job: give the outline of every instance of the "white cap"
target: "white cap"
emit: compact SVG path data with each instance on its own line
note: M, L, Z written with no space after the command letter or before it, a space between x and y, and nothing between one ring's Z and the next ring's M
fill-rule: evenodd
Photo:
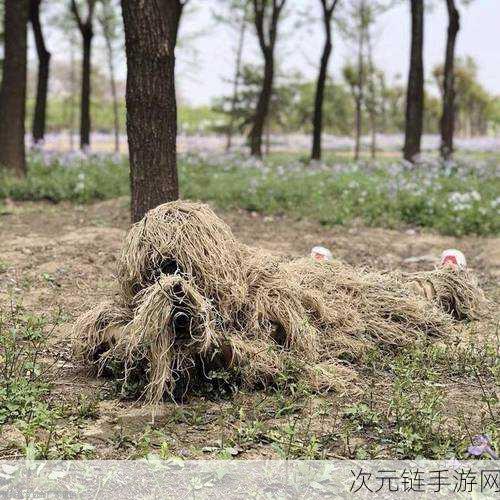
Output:
M332 261L333 257L332 252L328 249L324 247L320 246L316 246L312 248L310 255L312 258L318 261Z
M465 269L467 266L465 255L461 251L454 249L445 249L441 255L440 262L442 266L447 265L451 265L452 267L456 267L460 269Z

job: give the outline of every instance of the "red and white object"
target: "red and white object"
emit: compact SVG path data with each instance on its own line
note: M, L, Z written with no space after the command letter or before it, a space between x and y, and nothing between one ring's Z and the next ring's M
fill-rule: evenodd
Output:
M318 261L325 261L329 262L333 260L333 256L331 251L328 249L324 247L320 246L316 246L312 248L310 256L314 259Z
M447 249L442 252L440 262L442 266L451 266L455 268L461 269L465 269L467 266L465 255L461 251L454 249Z

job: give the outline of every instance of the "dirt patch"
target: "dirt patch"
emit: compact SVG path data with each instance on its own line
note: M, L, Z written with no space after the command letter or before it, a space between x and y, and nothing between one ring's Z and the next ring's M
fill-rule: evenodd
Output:
M165 403L155 422L151 425L150 412L134 403L118 399L108 381L91 377L71 359L69 332L74 318L109 294L113 287L116 259L128 226L128 206L124 198L86 206L42 203L17 203L10 206L8 214L0 217L0 299L3 308L14 300L33 313L58 318L51 349L54 357L61 363L55 388L55 396L72 404L83 396L96 400L95 417L86 419L79 429L81 438L94 446L97 457L112 458L136 456L146 449L165 449L168 453L190 458L210 458L232 456L247 458L275 458L282 455L285 443L290 439L289 455L315 457L355 456L361 445L365 448L374 440L370 426L343 437L345 420L341 408L357 403L345 400L343 394L283 401L281 395L267 392L239 393L228 400L215 395L192 396L184 405ZM446 237L414 229L399 231L358 226L326 228L312 221L298 221L283 217L267 217L242 211L219 213L242 242L278 253L293 256L307 255L313 245L324 245L331 249L335 257L354 265L382 269L427 270L445 247L459 248L466 254L470 267L476 271L485 290L497 307L499 298L498 278L500 274L500 242L498 238ZM448 381L445 411L451 419L468 417L470 432L483 431L484 395L480 386L468 376L458 375ZM370 375L375 408L386 408L388 384L392 383L395 374L387 372ZM472 330L483 335L494 335L496 322L492 320L473 325ZM315 455L314 442L321 442L322 455ZM388 456L380 449L374 456ZM293 425L293 440L289 434Z

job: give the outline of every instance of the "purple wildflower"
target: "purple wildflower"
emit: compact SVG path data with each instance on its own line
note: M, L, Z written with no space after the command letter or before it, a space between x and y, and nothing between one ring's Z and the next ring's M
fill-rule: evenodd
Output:
M468 447L468 455L479 457L486 453L488 455L493 459L497 461L498 457L497 455L492 449L489 436L485 435L477 435L472 438L472 445Z

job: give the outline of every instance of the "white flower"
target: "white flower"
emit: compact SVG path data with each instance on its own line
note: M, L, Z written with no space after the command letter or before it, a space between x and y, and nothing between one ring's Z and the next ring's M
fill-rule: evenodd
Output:
M481 199L481 195L476 191L474 190L470 192L469 195L472 199L476 201L480 201Z

